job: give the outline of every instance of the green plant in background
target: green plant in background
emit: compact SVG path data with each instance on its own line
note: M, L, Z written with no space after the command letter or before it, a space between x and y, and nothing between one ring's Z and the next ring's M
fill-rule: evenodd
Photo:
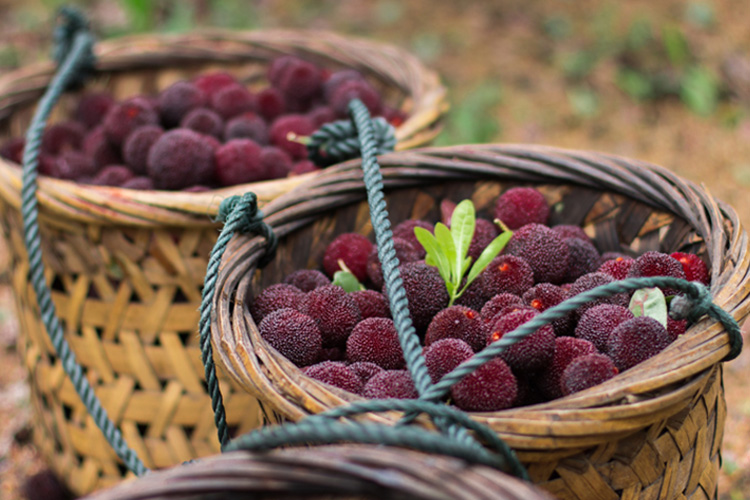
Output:
M483 143L491 142L497 139L501 129L495 115L497 107L501 101L502 94L500 85L494 80L482 82L463 97L454 97L451 111L448 116L444 131L436 141L436 145Z
M444 281L450 298L449 307L457 299L502 250L514 233L507 228L486 247L471 267L472 258L467 255L475 230L476 217L473 203L469 200L464 200L455 207L452 215L450 229L442 223L436 223L434 231L434 235L425 229L418 227L414 228L415 235L426 252L425 264L437 267L441 277Z

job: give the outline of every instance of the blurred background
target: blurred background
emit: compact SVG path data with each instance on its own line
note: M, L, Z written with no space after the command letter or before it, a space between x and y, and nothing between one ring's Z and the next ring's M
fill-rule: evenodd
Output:
M583 0L515 0L472 2L447 1L351 0L344 2L303 0L89 0L69 3L56 0L0 0L0 73L50 57L52 19L56 8L65 3L80 5L89 16L100 39L142 32L176 33L205 28L247 29L266 28L323 29L387 42L409 50L442 75L452 106L437 144L520 142L605 151L660 164L688 179L705 185L710 192L735 207L746 225L750 219L750 20L750 3L746 0L631 0L627 2ZM44 466L26 442L28 413L23 373L14 353L15 326L7 292L3 291L0 312L0 363L6 368L0 375L0 497L5 499L66 497L43 472ZM750 369L750 355L746 354L726 366L725 376L729 409L719 498L735 500L750 498L750 384L744 380ZM32 476L34 487L25 486Z

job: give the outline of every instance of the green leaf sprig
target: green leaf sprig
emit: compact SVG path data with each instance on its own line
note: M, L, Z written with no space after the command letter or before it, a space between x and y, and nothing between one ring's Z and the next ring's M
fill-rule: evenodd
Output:
M469 200L464 200L456 206L451 218L451 229L439 222L435 226L434 235L425 229L417 227L414 229L416 238L424 248L426 252L426 264L437 267L441 277L444 281L450 298L449 307L453 304L488 265L503 249L513 235L512 231L506 230L494 239L483 251L472 266L472 258L467 255L475 231L476 215L473 203Z
M643 316L650 317L656 320L667 329L667 321L668 313L667 302L663 293L659 288L643 288L634 292L629 304L629 309L635 317Z

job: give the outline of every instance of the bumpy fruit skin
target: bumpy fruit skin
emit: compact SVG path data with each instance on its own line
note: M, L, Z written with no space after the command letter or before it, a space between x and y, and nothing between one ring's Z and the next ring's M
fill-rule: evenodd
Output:
M288 64L278 78L277 86L287 98L307 102L321 93L322 84L322 75L320 69L314 65L304 60L297 59Z
M56 158L55 165L55 177L72 180L84 177L92 177L96 175L98 171L93 162L88 156L81 152L77 151L65 151Z
M321 126L325 124L336 120L336 116L334 112L330 107L326 106L319 106L308 112L306 116L312 121L316 128L320 128Z
M316 166L312 161L308 160L301 160L294 163L290 172L289 176L303 175L304 174L320 170L320 167Z
M367 275L370 281L376 289L381 289L384 284L384 279L382 273L382 267L379 259L377 247L374 245L367 258ZM403 263L414 262L420 260L419 253L409 241L395 237L392 239L395 252L400 264Z
M225 125L224 120L215 112L207 108L197 108L192 110L184 116L180 123L179 127L193 130L204 135L209 135L217 138L221 138L223 134Z
M573 360L581 356L598 353L596 347L589 341L571 337L558 337L555 341L555 348L553 357L551 362L545 370L538 375L537 385L539 389L548 400L559 398L563 395L560 385L561 377L565 369Z
M616 257L616 258L604 261L597 270L597 272L607 274L611 276L616 280L622 280L627 278L630 270L634 262L634 259L627 257Z
M481 318L478 312L465 306L454 305L439 312L432 320L427 329L424 340L424 345L428 346L443 339L452 338L461 340L469 345L474 352L477 352L485 347L486 343L486 337L483 327Z
M305 145L298 142L294 142L289 140L290 133L298 136L310 136L315 130L315 126L309 118L303 115L297 114L288 114L279 117L272 122L270 129L270 143L278 147L286 152L294 159L298 160L307 158L307 149Z
M387 370L401 369L405 367L405 361L402 349L399 343L397 331L392 320L388 318L369 318L359 322L353 329L346 342L346 357L349 362L372 362Z
M581 316L575 328L575 337L592 342L600 352L607 354L607 342L609 337L616 327L625 321L635 318L630 310L624 306L611 304L600 304L589 309Z
M494 214L495 218L499 219L512 230L514 230L531 223L546 224L549 217L549 208L546 200L542 194L534 188L524 187L516 187L508 190L498 197L495 208Z
M478 277L478 283L484 297L489 298L501 293L509 293L520 296L534 284L534 272L531 265L523 257L512 255L500 255L494 259Z
M486 302L480 311L480 315L482 322L488 330L494 322L495 318L499 314L509 306L517 305L520 306L524 304L522 298L516 294L506 293L501 293L494 296Z
M340 84L331 94L329 101L330 106L338 116L343 117L347 116L349 103L356 98L362 101L369 111L371 115L376 116L380 114L382 107L382 103L380 95L369 83L363 80L350 80Z
M565 240L569 238L578 238L591 243L591 240L584 230L579 226L573 225L563 224L551 227L551 230L557 234Z
M474 350L465 342L456 338L445 338L435 342L430 345L425 347L423 353L427 369L433 383L437 382L446 374L450 372L459 365L473 356Z
M120 187L131 189L146 190L153 190L154 186L153 182L150 178L143 176L137 176L139 177L134 177L127 181L123 183Z
M148 174L154 181L156 188L177 190L194 185L210 185L214 177L214 157L215 143L213 139L187 129L174 129L164 133L151 147L147 160Z
M641 316L624 322L617 326L608 339L608 353L620 371L624 371L657 354L671 343L672 339L666 329L657 321L649 317Z
M358 305L362 320L369 318L390 318L391 316L389 305L385 296L381 293L374 290L362 290L349 293Z
M333 93L339 86L345 82L354 80L363 81L364 79L363 75L358 71L351 69L345 69L332 73L323 85L323 93L326 100L330 100Z
M248 89L239 84L235 84L223 88L215 93L210 100L210 106L222 119L227 120L243 113L255 111L256 107L256 98Z
M495 411L511 407L517 396L517 381L510 368L502 359L497 358L488 362L453 386L451 393L453 401L457 407L467 411Z
M230 74L223 72L214 72L212 73L208 73L197 76L193 81L194 85L204 92L209 99L219 90L231 85L238 84L237 80Z
M304 293L298 288L292 285L286 284L274 284L261 291L252 301L250 305L250 310L255 323L259 324L265 316L277 310L285 308L298 308L300 303L304 297Z
M145 125L160 125L159 116L151 104L147 99L140 97L134 97L113 105L103 120L104 133L111 144L119 146L136 129Z
M568 298L568 293L561 287L547 283L539 283L523 293L523 302L540 312L544 311L559 304ZM554 321L552 325L556 335L558 336L571 334L574 325L574 316L569 313L563 317Z
M78 102L74 115L75 119L82 124L85 128L90 129L98 125L109 110L116 102L110 94L102 92L97 93L89 93L82 95Z
M91 158L96 168L99 169L107 165L116 164L121 163L121 157L118 149L110 143L106 136L103 126L98 126L90 131L84 138L82 144L82 149L85 154Z
M478 280L476 280L469 285L469 287L454 301L454 305L462 305L473 309L479 312L485 304L487 299L484 295ZM464 279L461 286L465 286L466 280Z
M317 323L321 333L324 347L342 346L346 341L355 325L360 322L361 317L356 302L340 286L332 285L327 285L308 292L300 303L298 308L302 312L312 317Z
M709 285L709 271L704 261L700 259L697 255L680 252L675 252L669 255L679 261L682 267L688 281L697 281L705 285Z
M475 261L486 247L499 235L499 227L486 219L476 218L475 232L469 247L467 254L470 257Z
M273 87L269 87L260 91L256 96L256 108L258 113L267 121L272 121L286 111L286 103L281 91Z
M567 367L561 377L560 384L563 395L569 395L575 393L602 383L618 374L618 370L610 358L601 354L591 354L574 359Z
M505 249L505 254L523 258L532 267L535 283L547 283L558 284L564 279L569 267L569 252L567 244L555 233L548 227L535 223L531 223L516 229Z
M422 261L403 264L399 268L400 274L409 306L409 311L415 328L420 335L424 333L433 317L448 305L449 297L444 283L436 267L429 266Z
M614 278L606 274L597 272L587 274L581 277L574 282L569 291L569 298L586 291L591 290L600 286L613 282ZM620 293L609 297L597 299L580 306L575 312L576 317L579 318L588 310L600 304L610 304L619 305L623 307L627 307L629 303L629 296L625 293Z
M327 247L323 259L323 267L326 273L332 278L337 271L341 270L339 260L343 261L346 266L357 278L360 282L364 282L367 278L367 263L368 257L374 246L365 236L355 233L344 233L335 238Z
M667 321L667 330L671 339L674 341L681 335L685 333L687 328L687 320L675 320L668 316Z
M420 259L425 258L426 252L415 236L414 229L416 227L420 227L432 233L434 232L434 225L428 222L416 219L407 219L394 227L393 232L393 236L410 242L417 251Z
M685 279L686 277L682 264L676 259L667 254L654 251L650 251L644 253L636 259L629 271L628 277L668 276ZM681 292L675 289L660 287L665 296L675 295Z
M548 324L511 346L499 356L516 372L532 372L544 368L551 360L554 354L556 336L552 327ZM499 317L492 326L487 341L487 345L499 340L506 334L514 330L534 318L539 313L534 310L519 310Z
M174 127L192 110L198 108L205 107L208 100L206 94L202 91L193 83L185 81L178 81L165 89L159 94L158 101L159 108L163 123L168 127Z
M154 143L164 134L164 130L160 127L156 125L146 125L138 128L129 135L124 142L122 150L123 158L128 166L137 174L144 174L147 170L147 161L149 152Z
M135 176L132 170L123 165L111 165L103 168L91 179L91 184L105 186L120 186L134 178Z
M363 391L363 395L368 398L375 399L388 399L392 398L401 399L416 399L418 394L410 374L407 370L385 370L374 375L365 385Z
M321 344L320 332L313 319L301 313L295 309L285 308L273 312L264 318L259 327L261 337L282 355L297 366L305 366L315 363L320 356Z
M324 361L319 363L309 366L303 370L304 374L312 378L355 394L361 394L364 384L360 377L343 362L333 361Z
M249 139L233 139L216 149L214 156L216 178L224 186L228 186L259 181L265 179L264 173L261 169L260 162L261 146Z
M337 347L330 347L326 348L322 348L320 355L317 362L330 361L344 361L344 353L341 348Z
M292 160L290 156L282 150L273 146L266 146L261 149L260 160L261 169L264 173L266 179L274 179L287 177L293 168Z
M373 363L367 362L356 362L349 365L349 367L361 380L364 385L375 375L380 372L385 371L381 367Z
M591 242L578 238L566 238L564 241L568 247L569 253L569 263L568 270L564 279L565 282L572 282L585 274L594 272L598 269L600 257L599 253Z
M54 124L45 129L42 136L41 146L41 150L44 154L53 155L57 155L65 151L76 150L80 149L85 132L83 126L77 122L67 121Z
M223 137L225 141L241 138L250 139L261 145L267 145L269 142L269 130L267 125L261 117L252 112L247 112L234 117L227 121L223 133Z
M319 270L314 270L302 269L293 272L284 278L283 283L295 286L305 293L319 287L329 285L331 284L331 280Z
M21 165L23 152L25 145L25 139L20 137L16 137L7 140L0 148L0 156Z

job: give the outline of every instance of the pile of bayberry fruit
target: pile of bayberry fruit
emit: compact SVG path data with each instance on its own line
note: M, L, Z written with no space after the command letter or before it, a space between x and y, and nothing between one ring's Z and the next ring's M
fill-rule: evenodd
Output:
M547 226L550 210L545 198L536 188L520 187L505 191L496 201L493 220L475 218L473 235L465 245L470 262L486 261L486 267L469 283L473 270L457 279L466 289L458 296L446 268L433 243L446 240L456 224L455 214L468 200L457 205L446 200L442 206L444 224L409 219L394 227L393 240L413 324L422 342L427 369L434 382L490 344L547 309L574 295L626 277L671 276L709 284L707 265L696 254L647 252L635 258L621 253L608 252L601 254L581 227L568 225ZM264 340L312 378L368 398L417 398L391 316L376 248L368 238L353 232L337 236L326 248L321 269L301 269L290 274L280 283L267 287L250 300L249 310ZM491 411L548 401L597 385L655 355L686 331L687 322L635 312L627 292L589 303L531 334L454 386L448 401L466 411ZM653 289L664 301L678 291ZM469 213L463 209L461 219L463 225Z
M108 93L85 93L80 97L72 117L47 127L42 138L39 171L42 175L88 184L143 189L204 191L212 188L282 178L319 169L307 157L307 149L300 139L309 135L326 123L346 117L349 100L360 98L374 116L383 116L396 127L406 118L402 112L386 105L373 85L360 72L349 69L332 72L293 56L282 56L272 61L267 71L268 87L251 89L229 74L222 72L202 74L188 81L178 81L155 96L134 96L118 102ZM12 138L0 146L0 156L20 164L24 145L24 138Z

